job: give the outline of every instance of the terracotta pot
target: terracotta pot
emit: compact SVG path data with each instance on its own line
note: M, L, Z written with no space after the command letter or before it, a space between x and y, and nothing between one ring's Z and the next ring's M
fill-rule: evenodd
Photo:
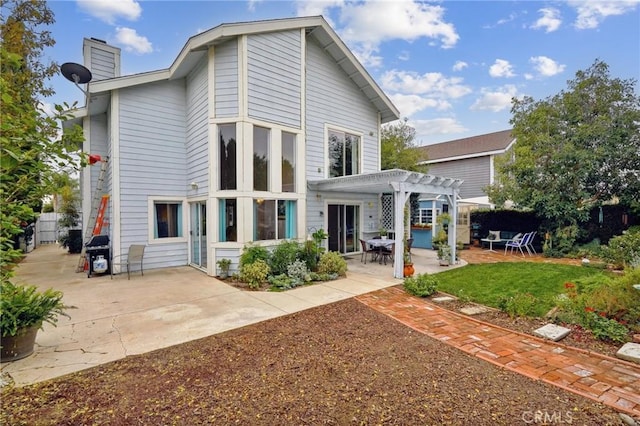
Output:
M412 277L415 271L414 266L411 264L405 264L403 270L403 277Z
M8 362L18 360L26 357L32 354L34 350L35 340L40 326L39 324L26 328L20 329L15 336L2 336L0 354L0 358L1 362Z

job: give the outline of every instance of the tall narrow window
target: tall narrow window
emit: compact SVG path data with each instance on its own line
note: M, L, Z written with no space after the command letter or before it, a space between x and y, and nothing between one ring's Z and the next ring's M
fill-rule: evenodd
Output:
M296 135L288 132L282 132L282 192L295 192L295 147Z
M236 199L221 199L219 203L219 227L219 239L221 242L230 241L234 242L237 241L237 213L236 208L237 204Z
M330 130L328 134L329 177L335 177L359 174L360 148L360 137L358 136L338 131Z
M254 126L253 135L253 163L254 169L253 174L254 190L259 191L269 191L269 143L270 133L269 129L260 127Z
M219 140L219 152L220 190L231 190L236 189L237 182L236 171L236 128L235 124L224 124L218 126Z

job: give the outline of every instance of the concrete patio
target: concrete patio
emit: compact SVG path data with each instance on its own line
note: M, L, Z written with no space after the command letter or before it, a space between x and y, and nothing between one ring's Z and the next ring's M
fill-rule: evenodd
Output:
M53 288L64 293L64 303L73 307L67 311L71 318L60 317L57 327L46 324L38 334L34 354L21 360L1 364L3 381L13 380L16 385L21 386L53 378L136 354L144 353L288 314L399 284L401 280L393 278L392 264L360 263L360 254L347 257L349 271L346 278L277 293L243 291L190 267L169 268L145 271L144 277L135 272L129 281L125 275L88 277L83 273L75 273L79 255L70 255L57 245L43 245L27 255L17 270L15 282L35 284L44 289ZM416 273L433 273L448 269L438 266L435 251L412 249Z

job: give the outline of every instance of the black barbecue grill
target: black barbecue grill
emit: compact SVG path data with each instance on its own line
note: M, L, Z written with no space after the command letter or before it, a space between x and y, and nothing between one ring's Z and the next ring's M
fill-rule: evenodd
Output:
M97 235L91 237L90 241L85 246L86 256L88 264L88 278L94 273L94 262L99 256L103 256L107 261L107 270L103 273L110 274L110 263L111 259L110 254L110 244L108 235Z

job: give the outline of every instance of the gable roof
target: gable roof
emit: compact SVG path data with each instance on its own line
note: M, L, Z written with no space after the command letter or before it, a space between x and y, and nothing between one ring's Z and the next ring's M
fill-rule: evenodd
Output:
M437 163L447 161L484 156L503 153L509 149L516 140L511 134L511 129L497 132L476 136L435 144L420 147L421 150L427 154L428 160L424 161L423 164Z
M322 16L310 16L312 17L290 18L236 23L222 24L194 36L190 37L170 67L166 69L131 75L93 82L87 86L90 94L98 94L126 87L158 81L176 79L185 77L202 58L207 55L208 48L224 42L237 36L287 30L304 29L307 35L313 37L320 45L334 60L375 106L380 113L382 124L400 118L400 113L387 96Z

